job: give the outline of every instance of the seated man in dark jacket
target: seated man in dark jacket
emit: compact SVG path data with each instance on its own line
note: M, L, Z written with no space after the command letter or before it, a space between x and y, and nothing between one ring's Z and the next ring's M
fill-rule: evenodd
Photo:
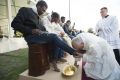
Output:
M47 43L51 43L69 53L72 55L75 55L76 53L76 51L72 48L70 47L64 42L55 34L52 34L47 32L45 27L41 24L40 19L41 21L40 16L45 12L46 12L47 7L48 7L45 1L41 0L43 1L39 1L36 5L36 11L37 13L34 12L32 8L23 7L21 8L20 9L16 16L12 22L12 24L11 24L14 30L16 30L22 32L24 37L28 44L35 43L40 43L38 44Z
M71 28L70 30L71 21L69 20L67 20L64 26L63 27L63 28L65 32L66 33L67 33L70 38L73 39L75 36L73 31L72 30Z

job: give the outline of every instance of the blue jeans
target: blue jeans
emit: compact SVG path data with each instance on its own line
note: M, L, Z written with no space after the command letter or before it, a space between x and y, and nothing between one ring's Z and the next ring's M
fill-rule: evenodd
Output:
M60 48L56 46L54 49L54 50L52 54L52 59L58 60L62 58L64 54L64 51Z
M49 33L44 33L40 35L30 35L25 37L25 41L26 40L28 44L37 43L38 44L47 43L51 43L65 51L72 55L73 55L73 54L75 51L75 49L74 49L69 46L62 40L61 39L60 37L55 34Z
M60 48L56 46L55 47L53 53L52 57L53 55L53 59L57 60L61 59L64 55L64 50L63 50ZM65 44L67 42L63 39L65 38L60 37L63 42L64 40Z

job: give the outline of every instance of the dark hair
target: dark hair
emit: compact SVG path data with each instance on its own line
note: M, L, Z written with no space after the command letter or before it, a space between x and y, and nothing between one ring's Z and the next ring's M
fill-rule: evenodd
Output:
M37 2L36 6L40 6L41 7L45 6L47 9L48 7L47 3L43 0L41 0Z
M59 18L60 16L57 12L53 12L51 16L53 18Z
M61 19L65 19L64 15L63 17L62 15Z
M70 22L71 24L71 21L69 20L67 20L66 23Z
M102 7L100 10L106 9L107 10L108 10L107 7Z

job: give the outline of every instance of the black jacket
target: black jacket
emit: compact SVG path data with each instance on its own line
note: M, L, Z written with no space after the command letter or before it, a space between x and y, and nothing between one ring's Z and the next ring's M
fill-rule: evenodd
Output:
M14 30L21 31L19 32L23 33L24 37L28 35L32 35L32 29L40 29L42 31L46 31L45 27L41 25L39 21L39 17L32 9L32 8L23 7L21 8L20 9L16 16L13 20L11 24L11 26L12 26Z
M71 35L71 30L68 28L70 27L65 24L63 27L63 28L66 34L67 33L69 35Z

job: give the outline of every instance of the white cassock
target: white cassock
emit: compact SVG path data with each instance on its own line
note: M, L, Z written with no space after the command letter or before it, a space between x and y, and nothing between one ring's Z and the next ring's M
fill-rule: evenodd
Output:
M107 41L101 38L89 33L82 33L76 36L79 38L81 38L84 43L84 50L88 51L86 52L87 53L83 55L83 61L87 62L86 63L84 67L85 72L87 76L92 78L96 80L120 80L120 67L115 58L114 53L111 47L107 42Z
M111 45L113 49L120 49L120 44L119 33L118 29L119 31L118 27L119 29L118 25L118 21L116 17L114 16L108 16L107 18L103 18L99 21L98 22L96 26L96 29L97 35L105 39L106 41L107 39L107 42ZM101 29L100 31L98 30Z

